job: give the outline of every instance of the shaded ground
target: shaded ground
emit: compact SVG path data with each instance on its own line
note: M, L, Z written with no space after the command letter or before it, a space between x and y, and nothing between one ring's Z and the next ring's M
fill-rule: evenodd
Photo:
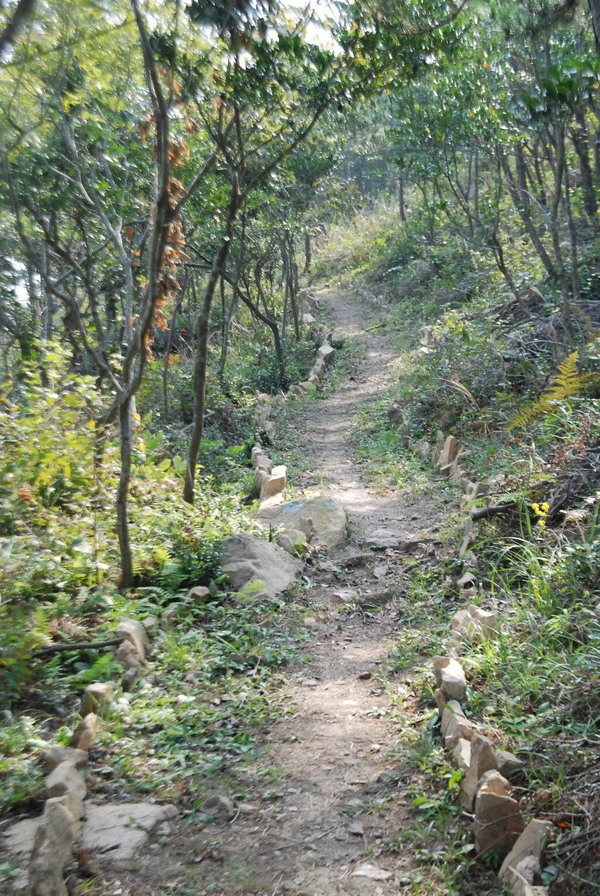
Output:
M308 585L303 597L312 610L304 624L314 632L301 663L287 670L284 717L266 733L263 754L253 765L215 783L212 793L227 799L211 824L194 813L164 824L155 832L143 854L119 867L104 868L101 880L92 885L91 892L112 896L157 896L165 893L289 896L333 896L337 894L392 894L415 892L404 877L412 857L394 846L404 828L410 825L409 773L394 756L400 734L388 720L393 696L406 699L406 712L413 710L409 679L387 683L386 666L390 651L397 639L403 556L398 550L374 551L364 546L370 532L383 528L394 534L427 530L427 538L414 548L424 556L435 551L435 506L408 494L381 494L369 486L350 443L355 410L379 397L391 381L399 361L381 331L364 332L367 325L361 308L339 295L328 294L335 335L364 342L363 358L352 376L328 398L306 404L297 414L304 415L302 452L310 459L311 469L295 487L329 495L348 509L353 535L351 543L305 571Z

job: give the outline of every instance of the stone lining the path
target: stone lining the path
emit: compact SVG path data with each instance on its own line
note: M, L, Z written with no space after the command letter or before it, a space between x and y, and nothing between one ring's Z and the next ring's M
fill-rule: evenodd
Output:
M473 815L473 830L478 857L494 853L505 859L498 875L510 888L513 896L548 896L548 888L533 883L540 878L542 856L552 829L550 822L534 819L526 826L519 805L514 798L511 781L524 775L523 763L513 754L499 748L479 731L465 715L461 701L467 700L468 688L465 672L459 661L460 647L464 642L477 643L493 638L498 632L499 622L495 614L470 603L465 608L457 611L452 618L447 656L434 658L433 665L436 681L435 697L441 720L442 737L457 766L465 772L460 791L460 802L466 812ZM430 459L442 474L450 476L462 486L467 507L475 498L488 494L490 486L471 480L463 462L468 455L454 437L438 432L434 448L425 442L412 446L425 459ZM476 558L469 549L477 534L477 525L469 519L459 554L471 568L477 566ZM477 574L469 567L457 583L464 597L471 598L477 593ZM393 421L393 405L387 415Z
M448 656L434 658L433 663L437 687L435 695L441 720L442 737L457 766L465 772L460 791L460 802L465 812L473 815L473 829L478 857L494 853L505 859L499 875L509 885L514 896L547 896L547 888L533 885L541 870L541 857L552 827L547 821L534 820L526 826L518 803L513 797L512 779L523 777L523 763L513 754L499 748L488 738L479 732L474 724L466 717L461 702L467 698L466 676L457 656L460 641L480 642L494 636L497 630L497 621L494 615L471 605L465 610L459 610L453 618Z
M95 739L101 720L113 707L114 683L98 682L87 687L82 696L81 707L82 720L73 735L70 747L51 746L41 755L47 774L45 780L46 802L41 816L15 823L4 834L4 844L13 854L30 854L27 879L15 880L15 889L26 889L29 896L68 896L64 872L72 862L74 845L78 842L111 860L132 857L147 838L150 830L158 823L177 814L175 806L143 803L101 803L85 802L87 794L86 773L89 751ZM125 618L119 621L114 635L123 638L115 656L124 668L123 685L124 690L133 683L131 672L137 677L146 655L148 637L145 627L137 621Z

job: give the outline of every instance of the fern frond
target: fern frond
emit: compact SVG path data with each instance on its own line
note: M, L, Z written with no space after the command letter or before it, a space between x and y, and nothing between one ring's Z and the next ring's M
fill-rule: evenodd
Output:
M509 424L508 429L510 431L516 428L524 428L528 426L543 414L551 412L554 405L561 402L574 395L579 394L584 390L586 386L596 379L596 374L590 373L580 373L577 368L578 358L578 352L576 349L558 365L558 371L549 388L533 404L521 409Z
M517 428L526 429L543 412L536 401L535 405L530 405L522 408L510 422L508 426L508 430L509 432Z

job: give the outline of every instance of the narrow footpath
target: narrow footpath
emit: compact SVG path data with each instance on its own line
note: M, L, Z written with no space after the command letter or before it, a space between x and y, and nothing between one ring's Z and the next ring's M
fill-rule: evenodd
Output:
M302 405L303 451L311 466L294 488L328 496L348 509L352 535L350 542L306 570L305 600L311 611L305 623L312 636L304 650L304 660L288 670L284 716L268 732L262 758L231 781L215 782L216 792L230 798L238 790L251 795L238 803L235 818L202 827L171 821L161 836L154 836L141 863L115 876L106 896L133 896L164 893L231 896L332 896L336 894L380 896L414 892L404 876L411 866L411 856L397 844L410 821L411 796L405 792L411 775L395 754L402 734L389 718L394 703L405 702L404 712L416 712L410 677L388 683L386 673L390 652L400 639L398 595L404 555L393 549L394 540L427 527L435 533L435 508L421 498L391 492L384 494L371 487L352 449L351 436L357 409L379 399L393 380L399 360L380 329L369 330L364 309L343 296L330 292L320 297L330 307L334 336L363 343L356 369L330 397ZM371 550L368 539L375 532L391 545L387 550Z

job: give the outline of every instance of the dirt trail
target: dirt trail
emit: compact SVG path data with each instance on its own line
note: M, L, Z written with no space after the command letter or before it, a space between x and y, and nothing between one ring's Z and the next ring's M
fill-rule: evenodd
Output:
M410 865L410 856L392 848L408 821L410 799L405 792L410 775L392 756L398 736L388 718L393 700L385 676L387 657L397 637L398 606L392 603L401 572L402 556L398 551L374 552L361 546L371 530L381 527L420 527L434 524L432 510L406 495L380 493L370 487L356 459L350 442L355 410L380 397L393 378L399 360L380 330L366 331L365 311L342 296L330 293L321 297L331 306L335 335L364 342L364 358L351 378L329 397L306 405L305 440L301 451L312 460L312 473L302 475L299 486L328 495L348 509L354 536L350 545L330 554L326 561L307 570L312 616L305 621L314 634L306 649L305 664L289 670L286 715L268 731L268 756L239 776L236 785L252 796L241 803L234 820L197 829L178 825L161 843L151 844L140 876L147 882L143 893L258 894L272 896L333 896L337 894L380 896L405 892L401 878ZM121 874L115 893L138 893ZM394 681L395 694L409 694L409 681ZM361 602L381 607L371 613L361 609ZM273 781L264 775L265 765L272 769Z

